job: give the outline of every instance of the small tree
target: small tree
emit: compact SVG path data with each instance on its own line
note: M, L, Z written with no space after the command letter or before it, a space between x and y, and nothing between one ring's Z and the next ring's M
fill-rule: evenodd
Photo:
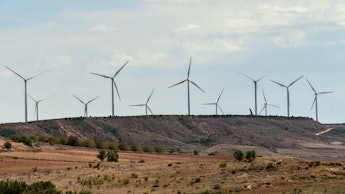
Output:
M123 151L129 151L130 150L128 144L124 142L121 142L119 145L119 149Z
M100 150L98 156L97 154L97 159L98 157L101 161L105 161L104 160L106 156L107 155L105 150Z
M243 152L239 150L236 150L233 154L233 155L235 158L236 159L239 161L242 161L244 156Z
M141 150L140 146L136 145L137 144L132 144L130 147L133 152L137 152L141 151Z
M79 146L80 144L79 138L75 136L69 136L67 141L67 145L74 146Z
M143 149L144 152L151 153L152 151L152 149L148 146L144 146Z
M247 151L246 154L246 161L247 159L250 163L251 162L256 158L256 154L254 150L250 151Z
M110 151L108 151L107 156L107 161L112 162L118 162L119 156L118 157L118 152L114 150Z
M7 140L4 144L4 147L7 149L11 149L12 148L12 144L8 141Z

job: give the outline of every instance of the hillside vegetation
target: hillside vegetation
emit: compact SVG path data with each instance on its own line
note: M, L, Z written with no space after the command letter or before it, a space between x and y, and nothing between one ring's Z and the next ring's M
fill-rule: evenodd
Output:
M170 151L189 152L196 149L206 152L213 151L221 153L223 148L226 151L237 148L238 146L253 147L273 153L287 154L288 155L295 154L306 155L302 152L294 152L293 149L319 153L313 155L320 155L320 150L325 151L325 158L330 150L339 150L343 152L345 149L342 145L345 141L344 131L345 125L341 124L326 125L316 122L310 118L298 117L261 117L239 116L179 116L175 115L165 116L158 116L117 117L73 118L69 118L26 123L13 123L0 125L0 136L9 137L17 133L25 135L48 136L62 137L65 136L75 136L81 139L88 139L108 141L134 143L139 145L160 146ZM315 134L330 127L334 128L330 131L318 136ZM335 154L331 157L341 158L343 155Z

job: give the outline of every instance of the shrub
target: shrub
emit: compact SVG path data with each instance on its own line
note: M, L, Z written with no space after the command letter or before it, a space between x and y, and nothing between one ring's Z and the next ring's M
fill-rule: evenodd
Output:
M101 161L105 161L104 160L106 156L107 155L105 150L100 150L98 156L97 154L97 159L98 157Z
M162 153L166 151L162 148L163 147L158 146L156 146L153 148L156 153Z
M67 145L68 142L68 138L66 137L61 137L59 141L61 143L59 144L66 145Z
M83 147L94 148L96 147L96 143L92 140L91 139L87 139L83 141L82 144Z
M107 148L108 145L101 140L97 139L98 140L95 140L96 147L99 149L107 149L108 147Z
M137 152L141 151L141 149L138 145L134 144L133 143L130 147L133 152Z
M107 156L107 161L112 162L118 162L119 157L117 151L113 150L112 151L108 151Z
M130 150L128 144L124 142L121 142L119 145L119 149L123 151L129 151Z
M244 155L242 151L238 150L237 150L233 153L233 157L234 156L236 160L241 161L243 160Z
M0 181L0 194L15 193L35 194L43 194L47 193L52 194L60 194L61 192L55 189L55 185L53 184L49 181L44 181L36 182L30 185L24 182L18 181L7 180L5 181Z
M11 139L16 142L21 142L22 137L20 136L22 135L16 134L15 134L11 136Z
M246 154L246 161L247 159L250 163L251 162L256 158L256 154L254 150L250 151L247 151Z
M79 146L80 144L79 138L75 136L69 136L67 141L67 145L74 146Z
M7 149L11 149L12 148L12 144L8 141L7 140L4 144L4 147Z
M109 142L108 145L108 149L111 150L118 150L118 145L114 142Z
M144 152L151 153L152 151L152 149L148 146L144 146L143 149Z
M199 151L198 150L194 150L193 153L195 155L199 155Z
M48 141L50 145L54 145L59 143L59 139L55 137L51 137L53 136L49 137L48 137L47 141Z

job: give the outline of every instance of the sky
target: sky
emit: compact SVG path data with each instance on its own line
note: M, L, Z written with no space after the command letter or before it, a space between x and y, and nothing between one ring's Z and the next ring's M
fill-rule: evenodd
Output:
M319 121L323 123L345 123L345 67L343 62L345 57L345 5L343 1L305 0L245 0L133 0L129 1L51 0L10 1L0 0L0 7L0 109L0 123L24 122L24 81L3 66L8 66L25 78L47 71L27 82L28 93L37 100L44 99L39 105L39 119L49 119L84 116L84 106L72 96L75 95L85 101L100 97L88 105L88 115L93 116L111 116L111 81L89 73L91 72L112 76L129 59L129 63L119 72L115 79L121 99L115 98L115 115L120 116L145 115L145 108L129 106L135 104L144 104L153 89L155 90L148 104L154 114L187 115L187 87L186 83L167 89L172 85L186 79L190 57L192 57L190 79L207 92L205 94L191 84L191 115L204 115L215 114L215 107L202 104L216 102L223 88L225 90L218 102L225 114L249 114L249 107L254 111L254 85L252 81L239 73L245 74L257 80L268 73L270 74L258 82L258 114L264 105L263 90L269 103L280 107L268 107L268 113L272 115L287 116L286 89L274 83L270 79L286 85L303 75L301 79L290 87L290 115L315 118L315 109L311 109L315 94L306 80L307 78L318 92L331 91L335 93L318 95ZM28 120L34 120L35 103L28 97Z

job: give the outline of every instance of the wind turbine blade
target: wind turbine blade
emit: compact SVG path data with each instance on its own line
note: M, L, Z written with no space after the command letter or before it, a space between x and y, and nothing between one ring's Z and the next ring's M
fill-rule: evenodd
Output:
M288 87L280 83L270 79L270 81L271 81L283 87Z
M331 91L327 91L329 92L321 92L316 94L322 94L335 93Z
M311 111L312 110L316 102L316 94L313 102L313 103L311 107Z
M170 88L183 83L187 81L187 80L188 79L184 80L173 85L168 87L169 88Z
M24 80L26 79L19 74L10 68L6 66L3 66L18 76Z
M268 73L257 80L255 81L258 82L270 74L272 72L270 72Z
M221 111L224 115L224 112L221 107L217 104L217 106Z
M113 79L114 86L118 95L119 100L121 101L120 95L118 89L118 88L114 80Z
M150 107L146 105L148 110L149 110L152 115L153 115L153 113Z
M203 92L206 93L205 91L194 82L190 80L189 80L191 83Z
M314 92L317 93L317 92L310 82L308 81L310 80L306 79L308 83Z
M281 107L271 104L266 104L273 107L279 108Z
M215 105L217 103L204 103L201 105Z
M30 80L42 74L43 74L49 70L46 70L38 74L27 79L28 80Z
M146 104L148 104L149 101L154 91L153 89L148 99L147 100Z
M74 95L73 95L75 98L83 104L85 104L81 99Z
M259 113L260 115L262 112L266 107L266 104L261 110Z
M114 74L113 78L127 65L129 61L128 59L125 64Z
M135 105L129 105L132 106L145 106L147 104L137 104Z
M189 67L188 70L187 77L188 79L190 75L190 71L191 65L192 57L190 57Z
M303 77L303 75L301 76L297 79L288 85L289 88L291 86Z
M91 74L96 75L102 77L111 79L111 77L109 76L99 74L91 72L90 71Z
M240 72L239 71L240 74L248 78L253 81L255 81L255 80L247 75Z
M35 103L36 101L28 92L27 94Z
M265 103L267 103L267 101L263 88L262 91Z
M99 96L96 97L86 103L87 104L88 104L97 99Z
M223 88L217 100L217 104L218 103L223 93L224 89Z

